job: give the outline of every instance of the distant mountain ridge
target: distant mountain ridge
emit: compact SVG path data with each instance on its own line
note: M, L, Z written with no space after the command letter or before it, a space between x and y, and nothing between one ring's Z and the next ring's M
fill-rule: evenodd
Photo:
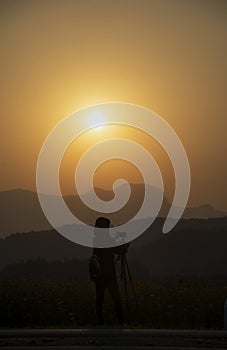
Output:
M52 228L50 224L47 220L40 206L37 193L28 190L17 189L0 192L0 238L5 237L13 233L23 232L48 230ZM121 211L111 214L111 220L114 224L118 224L129 219L134 217L135 214L139 209L143 199L144 188L143 185L134 185L132 187L132 199ZM81 207L79 213L81 220L90 224L94 224L95 218L99 214L83 206L81 201L78 196L65 196L65 201L74 214L77 214L77 208ZM198 218L223 217L227 215L227 213L217 210L209 205L204 205L199 207L187 208L186 209L183 216L185 218ZM109 200L113 197L113 193L111 191L107 191L100 189L95 189L98 195L105 200ZM170 205L164 196L163 204L158 217L166 217Z
M227 218L205 219L181 219L178 224L170 233L163 235L162 230L164 219L158 218L141 236L131 242L128 252L128 260L134 276L140 265L140 271L137 276L143 278L139 274L146 271L146 278L151 278L160 279L180 275L205 278L211 276L223 276L227 279L227 256L226 252L227 240ZM83 247L68 240L54 230L15 234L0 240L0 271L9 264L43 259L47 261L61 261L74 259L78 261L84 261L85 266L83 269L84 278L88 278L88 259L92 252L91 248ZM40 271L40 274L45 274L45 271Z

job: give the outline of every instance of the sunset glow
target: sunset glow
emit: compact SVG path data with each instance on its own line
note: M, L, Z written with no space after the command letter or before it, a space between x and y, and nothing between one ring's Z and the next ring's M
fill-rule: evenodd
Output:
M95 130L99 130L103 128L103 124L105 123L106 119L104 115L102 113L98 112L93 112L95 113L90 114L88 118L88 121L89 127L93 128Z
M42 2L10 1L1 1L1 92L0 112L2 117L1 130L1 190L16 188L35 190L35 175L37 158L45 138L56 124L72 112L91 105L112 101L132 103L148 108L164 118L174 129L183 143L189 158L193 178L190 200L190 206L208 203L226 211L226 163L222 160L226 158L226 100L225 96L226 48L226 1L132 1L67 1L67 7L64 1L46 1ZM101 116L97 107L96 113L85 116L85 126L90 130L76 141L76 150L73 154L78 161L80 155L97 140L108 137L125 137L135 139L155 155L166 176L166 191L168 192L173 181L171 167L165 154L161 155L157 145L145 135L137 131L115 126L106 126L108 111ZM109 188L113 179L112 176L121 172L123 168L113 164L114 171L106 169L105 175L99 171L96 177L98 185ZM70 173L70 167L66 165L66 174ZM132 175L132 169L126 171L126 175ZM66 180L65 188L71 189ZM221 185L221 191L215 184ZM211 169L204 174L204 169Z

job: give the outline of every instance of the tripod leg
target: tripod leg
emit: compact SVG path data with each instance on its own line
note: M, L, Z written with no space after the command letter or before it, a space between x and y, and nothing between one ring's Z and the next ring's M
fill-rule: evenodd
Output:
M126 313L127 323L129 323L129 312L128 297L127 284L127 280L125 264L124 258L123 256L121 261L122 267L121 265L123 280L124 284L125 298Z
M125 258L125 264L127 271L128 275L132 290L134 298L137 304L137 302L136 294L135 290L131 274L129 268L128 262L126 256Z

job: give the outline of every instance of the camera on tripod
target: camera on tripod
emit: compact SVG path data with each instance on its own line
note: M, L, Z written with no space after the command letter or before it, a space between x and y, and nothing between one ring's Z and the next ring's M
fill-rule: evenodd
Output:
M129 247L129 243L127 243L127 236L126 232L117 232L115 236L115 240L117 244L119 244L116 250L116 253L119 255L124 255L126 254Z

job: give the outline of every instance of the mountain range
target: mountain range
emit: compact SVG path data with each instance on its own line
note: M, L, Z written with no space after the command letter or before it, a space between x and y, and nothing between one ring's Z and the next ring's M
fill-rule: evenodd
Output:
M162 230L165 218L170 206L165 197L159 216L149 228L140 236L131 242L128 257L130 265L136 278L155 279L161 279L179 275L205 278L215 276L221 276L227 279L227 256L226 252L227 240L227 218L225 212L218 211L209 205L186 209L183 217L170 233L163 235ZM86 274L85 268L82 262L87 266L88 259L91 254L91 249L71 242L62 236L50 226L40 206L37 193L21 189L0 192L0 276L17 276L22 272L26 274L30 271L31 277L35 270L37 275L43 276L42 269L46 267L51 275L52 268L58 266L63 271L68 265L72 274L73 268L77 268L77 274ZM132 218L139 209L143 199L144 187L139 185L132 185L132 200L119 212L112 214L111 222L117 224L126 219ZM92 225L98 214L84 206L78 196L65 196L65 201L72 212L79 215L82 220ZM104 201L113 198L113 193L96 188L97 193ZM133 220L133 225L138 226L149 220L148 213L137 221ZM55 264L54 261L61 262L75 260L75 264L67 262L65 266Z
M39 202L37 193L26 190L16 189L0 192L0 238L6 237L13 233L35 231L41 231L48 230L52 228L45 216L42 210ZM140 207L143 200L144 190L144 186L139 184L131 184L132 193L131 198L125 207L119 211L109 215L111 221L114 225L118 225L134 217ZM71 211L79 217L83 221L93 226L98 213L86 207L78 196L69 195L64 197L64 199ZM222 211L217 210L210 205L206 204L198 207L191 207L186 208L184 213L183 218L202 218L223 217L227 215L227 213ZM112 192L99 189L95 189L98 196L104 200L109 200L114 197ZM164 196L162 207L159 214L159 217L166 217L166 216L170 207L170 205ZM149 212L147 212L145 216L149 217Z
M158 218L141 236L131 242L127 255L133 278L142 279L164 279L173 277L178 275L196 278L210 278L219 277L227 279L227 256L226 252L227 240L227 218L203 219L181 219L172 231L166 235L162 234L162 230L164 219ZM68 240L54 230L14 234L5 238L0 240L0 276L18 278L22 272L27 279L29 272L32 278L36 278L35 274L44 277L49 273L51 279L51 268L55 266L59 266L62 278L69 275L69 271L63 272L69 267L71 271L71 277L73 277L73 265L77 274L81 274L81 277L88 279L88 259L92 252L91 248L83 247ZM65 264L64 266L52 264L57 261ZM74 265L69 261L75 261Z

